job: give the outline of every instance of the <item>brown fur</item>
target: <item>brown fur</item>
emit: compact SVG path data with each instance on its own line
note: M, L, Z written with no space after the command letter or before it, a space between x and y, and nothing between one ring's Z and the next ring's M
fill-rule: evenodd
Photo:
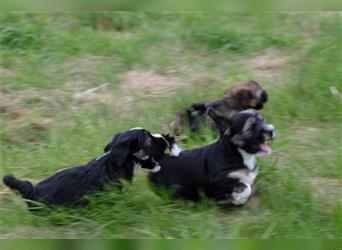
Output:
M184 127L188 121L190 128L193 132L197 132L199 129L198 119L196 121L194 115L197 115L197 118L204 120L206 116L206 111L208 108L212 108L221 112L230 114L236 112L242 111L250 108L257 109L263 108L263 104L267 101L267 93L256 81L250 80L248 81L242 82L234 85L226 92L223 98L218 100L206 103L199 103L193 104L189 107L185 108L178 112L176 119L171 125L171 130L177 135L181 135L184 131Z

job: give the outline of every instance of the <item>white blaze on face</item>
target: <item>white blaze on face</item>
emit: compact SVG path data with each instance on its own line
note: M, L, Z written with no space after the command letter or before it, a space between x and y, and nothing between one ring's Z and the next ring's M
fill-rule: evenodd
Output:
M263 128L267 131L270 131L271 133L271 137L272 139L276 137L276 134L274 126L271 124L264 124Z
M271 130L269 131L274 130L274 126L271 124L265 124L264 127L266 130Z

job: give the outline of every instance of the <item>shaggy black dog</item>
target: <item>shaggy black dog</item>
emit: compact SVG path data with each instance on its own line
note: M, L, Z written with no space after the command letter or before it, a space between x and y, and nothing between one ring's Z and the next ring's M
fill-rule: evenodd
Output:
M4 183L10 188L18 191L24 199L41 202L50 205L84 205L88 203L87 199L84 196L103 190L105 184L112 184L120 188L121 184L120 180L123 179L130 182L133 177L134 166L140 164L142 168L146 168L153 172L159 171L160 167L156 160L160 158L164 155L164 151L168 148L174 152L177 147L174 138L167 135L152 134L147 130L140 128L135 128L122 133L117 134L105 148L105 154L95 159L84 165L61 170L48 178L35 185L28 181L17 180L13 175L6 175L3 179ZM35 207L34 203L27 201L30 208Z
M214 121L217 128L220 133L219 139L213 143L204 147L191 150L182 151L178 157L166 155L159 160L162 169L158 172L149 174L149 180L158 187L166 187L172 194L174 198L183 198L190 201L197 201L200 197L198 192L203 191L210 198L212 198L221 204L228 204L241 205L245 203L251 194L252 190L252 186L258 173L258 169L256 165L256 156L260 155L271 154L271 148L266 144L266 140L274 138L275 134L273 126L265 123L264 118L255 111L248 110L237 113L230 117L216 111L211 108L207 113Z
M204 103L197 103L193 104L189 107L182 110L178 112L176 120L171 124L171 128L173 132L177 135L182 134L187 121L190 128L192 132L198 132L200 128L200 125L206 123L207 117L207 110L211 108L221 112L225 114L232 114L233 112L237 112L245 110L250 108L255 109L262 109L268 98L267 92L255 81L251 80L239 83L232 86L225 94L223 98L215 101Z

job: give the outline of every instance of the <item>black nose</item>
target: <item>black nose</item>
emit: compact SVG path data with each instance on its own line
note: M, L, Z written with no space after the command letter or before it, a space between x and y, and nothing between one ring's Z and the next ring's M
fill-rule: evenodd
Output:
M265 131L264 136L265 134L267 141L269 139L273 140L276 136L276 134L275 130L269 130Z
M262 103L266 103L268 99L268 95L266 91L263 91L260 97L260 99Z

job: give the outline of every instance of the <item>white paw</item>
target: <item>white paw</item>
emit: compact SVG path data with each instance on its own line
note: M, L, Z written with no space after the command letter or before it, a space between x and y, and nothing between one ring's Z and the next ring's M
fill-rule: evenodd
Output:
M247 202L248 199L251 194L251 186L245 183L244 182L245 188L240 192L233 192L232 195L233 201L231 202L235 205L241 205Z

